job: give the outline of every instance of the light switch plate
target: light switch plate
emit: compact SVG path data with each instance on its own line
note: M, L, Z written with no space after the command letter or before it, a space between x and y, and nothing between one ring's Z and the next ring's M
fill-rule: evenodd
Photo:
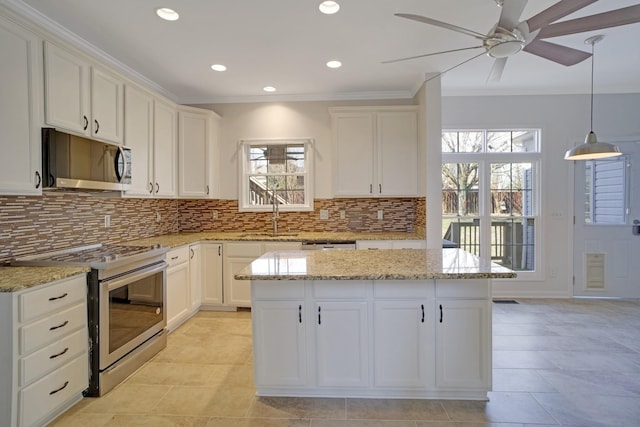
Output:
M384 218L384 214L383 210L378 210L377 213L377 218L378 220L382 220Z
M329 218L329 211L327 210L320 210L320 219L323 220L328 220Z

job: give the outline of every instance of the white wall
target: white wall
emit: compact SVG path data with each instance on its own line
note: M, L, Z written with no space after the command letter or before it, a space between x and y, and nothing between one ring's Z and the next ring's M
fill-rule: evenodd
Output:
M538 260L543 274L539 281L524 282L500 281L494 285L494 296L571 296L572 259L573 165L563 159L565 151L576 144L582 142L590 126L590 103L588 95L569 95L565 96L507 96L485 97L444 97L442 101L442 128L540 128L542 132L542 220L540 225L544 227L541 244L543 245L543 260ZM628 139L640 136L640 94L596 95L594 102L594 130L602 141Z

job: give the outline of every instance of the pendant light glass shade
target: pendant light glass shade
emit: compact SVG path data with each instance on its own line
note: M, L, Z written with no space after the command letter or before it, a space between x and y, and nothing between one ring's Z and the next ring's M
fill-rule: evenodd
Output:
M591 59L592 63L591 70L591 129L585 139L584 143L569 150L565 153L564 160L587 160L608 158L622 155L621 151L616 145L598 141L595 133L593 130L593 94L594 44L600 41L605 37L601 35L596 35L585 40L585 44L591 44L592 48L592 54Z

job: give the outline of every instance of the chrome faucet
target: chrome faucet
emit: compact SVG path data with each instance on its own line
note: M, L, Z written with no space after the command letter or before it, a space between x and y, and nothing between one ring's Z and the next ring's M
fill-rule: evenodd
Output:
M273 236L276 236L278 232L278 228L279 208L275 189L273 189L272 192L272 210L273 214L272 218L273 228Z

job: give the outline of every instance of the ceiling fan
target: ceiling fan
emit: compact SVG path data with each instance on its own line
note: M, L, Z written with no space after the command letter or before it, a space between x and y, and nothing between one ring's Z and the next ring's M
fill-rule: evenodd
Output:
M495 59L487 81L499 81L509 57L523 50L529 53L566 66L574 65L590 57L590 53L546 41L544 39L640 22L640 4L580 18L555 22L599 0L561 0L527 20L519 21L528 0L494 0L501 9L499 20L489 33L485 34L419 15L402 13L396 13L395 16L444 28L468 35L481 41L482 45L402 58L382 62L390 63L446 53L483 48L483 52L440 73L449 71L485 54Z

